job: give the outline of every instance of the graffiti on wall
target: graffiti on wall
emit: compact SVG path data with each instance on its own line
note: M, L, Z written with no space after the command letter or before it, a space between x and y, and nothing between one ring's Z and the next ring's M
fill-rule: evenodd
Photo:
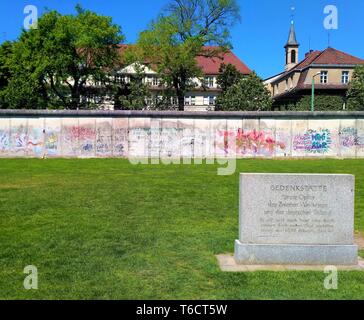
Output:
M10 145L10 140L8 130L0 130L0 153L7 153L9 151Z
M305 156L326 155L343 157L364 156L364 124L362 120L355 121L349 120L341 121L337 120L309 122L301 120L293 125L291 120L272 120L264 122L264 129L256 119L240 121L215 120L175 119L131 118L52 118L42 119L28 118L18 119L1 119L0 130L0 156L33 156L37 157L48 156L81 157L159 157L172 159L182 157L186 158L223 157L235 156L240 157L260 156L265 157L293 156L300 155ZM309 126L317 129L307 130Z
M293 141L293 149L296 151L304 151L308 153L314 153L325 154L330 150L332 142L330 130L326 129L320 130L313 130L309 129L306 133L294 136Z
M94 128L87 125L83 126L80 126L79 129L78 133L78 137L80 148L81 155L85 156L86 155L91 155L94 151L95 139L96 135L95 130Z
M98 155L103 156L107 156L112 154L112 127L111 123L105 121L105 122L100 123L97 125L96 136L96 151Z
M38 156L42 155L43 151L43 145L44 133L45 131L40 127L33 126L28 128L29 133L28 134L27 140L28 151L30 155Z
M364 147L364 139L358 134L358 130L356 128L352 127L343 127L345 128L341 128L340 132L339 132L341 144L341 146L346 148L359 147Z
M160 134L160 150L159 150L161 157L170 158L176 158L180 157L181 153L181 146L182 132L183 130L179 128L162 128Z
M94 148L94 143L96 135L94 128L86 126L79 126L76 125L72 126L63 126L63 145L64 149L69 150L65 152L75 155L79 153L82 155L86 153L90 154ZM53 139L57 138L54 135Z
M26 125L19 125L17 126L13 126L12 129L11 143L12 151L16 154L24 154L26 153L28 140L27 129Z
M128 133L127 129L123 128L115 128L114 131L114 154L120 156L126 156L127 154Z
M219 135L223 137L223 146L219 145L220 149L222 147L226 155L227 154L245 155L249 154L256 155L262 155L264 154L273 155L276 148L284 150L286 146L285 146L284 142L276 141L272 134L264 131L254 130L247 130L239 129L236 131L219 131Z
M48 155L57 155L58 153L58 137L56 132L52 131L50 132L46 132L45 143L45 147Z

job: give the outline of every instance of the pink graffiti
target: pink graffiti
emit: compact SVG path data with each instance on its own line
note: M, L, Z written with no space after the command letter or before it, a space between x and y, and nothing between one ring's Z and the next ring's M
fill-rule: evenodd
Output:
M266 152L273 153L275 148L277 147L283 150L285 149L285 144L282 142L278 142L270 135L263 131L251 130L253 131L245 131L239 128L237 132L231 131L225 131L219 132L220 136L224 136L224 150L227 155L230 149L235 148L236 153L244 154L251 153L258 154L265 151Z
M94 139L96 135L94 129L91 128L74 126L75 127L71 127L67 132L71 139Z

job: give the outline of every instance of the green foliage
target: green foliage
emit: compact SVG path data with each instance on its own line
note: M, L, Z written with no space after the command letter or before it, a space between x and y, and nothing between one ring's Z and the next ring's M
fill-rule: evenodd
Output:
M6 88L9 82L11 76L9 64L10 58L12 53L13 43L8 41L3 43L0 47L0 108L4 108L8 107L5 97L6 92Z
M171 18L161 17L158 21L152 23L150 30L141 33L138 45L144 49L145 59L150 59L150 62L157 68L157 72L160 76L167 88L174 88L177 96L180 102L180 110L184 109L184 98L186 91L197 85L189 80L203 75L197 64L195 59L201 49L202 43L200 39L191 37L183 42L179 43L175 41L175 37L177 30L171 23Z
M222 111L264 111L271 110L272 102L271 97L269 92L266 88L261 78L253 71L249 76L240 80L235 84L228 88L226 92L219 96L216 103L217 107L216 109Z
M130 76L130 82L124 84L120 84L116 85L116 90L115 103L116 109L131 110L145 109L147 106L147 102L151 95L148 85L143 82L143 80L145 77L144 68L137 63L133 64L136 73Z
M184 96L187 91L197 86L191 79L202 78L202 73L196 62L196 57L200 55L209 56L215 56L221 53L229 44L229 28L239 17L239 9L235 0L172 0L167 9L167 15L162 15L152 22L147 30L141 33L137 45L141 50L141 59L150 63L156 67L165 85L169 90L173 89L178 99L179 110L184 110ZM202 49L205 44L216 44L222 48Z
M344 104L344 98L340 96L335 95L331 95L315 94L315 111L342 111ZM307 95L302 97L297 103L292 103L286 106L286 109L292 111L311 111L311 96Z
M35 107L36 102L40 107L57 105L72 109L85 107L85 103L81 101L81 95L86 92L87 83L95 79L106 78L106 69L112 67L117 60L118 56L116 45L124 39L119 26L113 24L110 17L100 16L95 13L77 7L77 15L62 15L55 11L46 12L38 21L38 28L27 31L23 30L19 40L14 45L11 66L12 77L10 81L7 96L9 103L12 107Z
M358 66L354 71L352 80L350 83L348 94L348 110L364 111L364 66Z
M235 84L244 77L243 76L239 71L238 71L234 65L230 64L222 64L219 71L220 73L217 78L217 82L223 92L226 92L228 88L229 88Z

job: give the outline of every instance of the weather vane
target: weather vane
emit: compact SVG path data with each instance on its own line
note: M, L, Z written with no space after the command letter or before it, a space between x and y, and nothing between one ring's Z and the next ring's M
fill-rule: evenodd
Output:
M290 9L291 11L291 23L293 24L294 23L295 11L296 9L294 5L292 5Z

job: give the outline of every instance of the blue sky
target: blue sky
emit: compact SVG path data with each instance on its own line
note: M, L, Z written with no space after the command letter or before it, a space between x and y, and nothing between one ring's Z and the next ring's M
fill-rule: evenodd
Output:
M284 45L287 40L290 23L291 7L295 5L295 22L298 41L300 42L300 60L306 52L310 49L325 49L328 45L328 32L323 25L325 15L323 11L326 5L336 5L338 9L339 25L337 30L330 30L331 46L354 55L364 58L363 24L364 20L364 0L238 0L240 4L242 20L231 31L234 52L251 68L255 70L263 78L268 77L283 70L284 64ZM75 5L79 3L85 8L90 9L104 15L112 16L115 23L120 24L126 37L126 43L133 43L138 38L138 33L147 27L149 21L155 17L169 0L20 0L0 0L0 41L17 39L25 16L22 11L26 5L36 5L41 14L45 8L56 9L62 13L74 12Z

